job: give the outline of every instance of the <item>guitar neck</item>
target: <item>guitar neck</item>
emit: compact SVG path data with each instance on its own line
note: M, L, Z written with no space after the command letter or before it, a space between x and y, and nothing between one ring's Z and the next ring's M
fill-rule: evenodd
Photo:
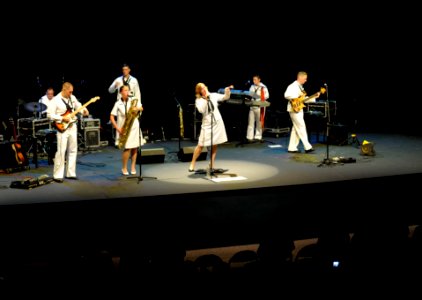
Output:
M307 101L317 97L318 95L318 93L316 93L306 98L304 98L304 101Z
M69 117L73 118L74 117L87 106L90 104L90 101L89 101L83 105L71 113L70 112Z

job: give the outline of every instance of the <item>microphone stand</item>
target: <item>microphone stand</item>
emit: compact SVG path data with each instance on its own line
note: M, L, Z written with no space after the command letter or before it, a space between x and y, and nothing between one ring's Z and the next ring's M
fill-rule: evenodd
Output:
M124 178L129 179L138 179L137 182L137 184L145 178L152 179L157 179L157 177L154 177L142 176L142 161L141 163L142 157L141 146L139 146L137 151L138 151L137 159L136 159L139 166L139 176L127 176ZM139 137L140 139L141 128L139 125Z
M323 85L325 85L327 98L325 107L326 111L327 118L326 131L326 156L321 162L318 166L319 167L323 166L324 165L329 165L333 164L333 163L329 157L329 141L331 122L330 112L328 92L328 87L326 83Z
M209 167L206 169L200 169L195 172L195 174L207 174L207 175L210 179L218 173L220 174L225 172L228 170L220 169L214 169L213 166L213 135L214 115L214 108L210 98L208 98L207 101L208 111L210 112L211 116L211 129L210 134L211 140L210 149L210 160Z

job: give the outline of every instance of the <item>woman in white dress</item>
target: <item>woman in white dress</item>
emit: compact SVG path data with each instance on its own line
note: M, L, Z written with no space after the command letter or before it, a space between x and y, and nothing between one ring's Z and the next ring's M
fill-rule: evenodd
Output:
M110 115L110 120L113 126L116 130L116 141L115 139L116 147L119 143L119 138L124 129L123 127L126 118L130 112L136 114L143 111L143 107L139 98L136 104L133 108L132 104L137 98L129 98L129 87L125 85L120 87L119 91L122 97L117 101L115 103ZM140 127L138 117L136 117L133 122L132 127L128 129L129 133L127 140L122 153L122 168L121 170L123 175L129 175L127 166L130 156L131 160L131 169L130 173L133 175L136 174L136 164L138 149L141 144L142 138L140 135ZM115 118L115 117L117 117L117 122Z
M218 108L218 102L230 99L230 89L234 86L226 87L224 94L214 93L210 93L207 86L203 83L197 83L195 90L195 94L196 98L195 103L196 108L202 115L202 120L201 131L198 139L198 143L194 151L191 163L190 162L189 172L195 172L195 164L197 159L202 152L203 147L212 147L211 152L212 152L210 166L211 170L213 168L217 151L217 145L227 141L227 136L223 119Z

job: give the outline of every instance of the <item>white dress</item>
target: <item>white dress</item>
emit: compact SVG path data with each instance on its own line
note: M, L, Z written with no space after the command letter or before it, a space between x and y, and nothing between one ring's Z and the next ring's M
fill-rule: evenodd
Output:
M194 101L197 109L202 115L202 120L201 131L198 140L198 145L203 146L211 146L211 135L212 137L212 145L216 145L224 143L228 140L226 132L224 123L222 117L218 108L218 102L228 99L224 94L214 93L210 93L209 96L214 108L213 113L211 110L206 99L202 98L198 98Z
M114 106L110 114L117 117L117 125L119 128L123 126L126 116L126 111L128 114L130 109L132 102L135 98L131 98L126 102L122 101L121 99L115 102ZM139 121L136 117L131 128L126 142L125 149L138 148L141 144L143 140L142 137L142 133L140 129ZM117 146L119 142L119 134L116 130L116 136L115 145ZM137 107L143 107L139 100L137 103Z

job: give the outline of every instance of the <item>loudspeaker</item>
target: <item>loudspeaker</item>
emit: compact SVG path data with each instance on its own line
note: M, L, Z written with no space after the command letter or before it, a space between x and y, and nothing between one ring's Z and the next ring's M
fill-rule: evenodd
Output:
M100 145L100 129L98 128L85 128L84 133L84 139L85 147L99 147Z
M348 133L347 126L340 124L331 124L329 128L329 133L328 138L329 144L334 145L346 145L348 141Z
M182 147L178 153L178 158L183 162L190 162L192 159L193 154L196 147L195 146L191 147ZM207 154L208 152L206 147L203 147L202 151L197 160L199 161L202 160L206 160L207 158Z
M140 160L141 164L158 163L164 163L165 153L165 152L164 148L153 148L149 149L141 149L141 155ZM138 157L139 159L139 154Z

